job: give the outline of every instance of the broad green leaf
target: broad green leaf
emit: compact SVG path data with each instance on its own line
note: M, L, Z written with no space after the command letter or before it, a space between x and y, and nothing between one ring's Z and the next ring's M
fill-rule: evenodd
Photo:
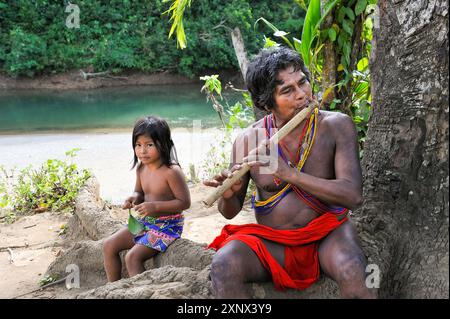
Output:
M338 18L337 16L338 22L342 24L342 23L344 19L346 14L345 9L345 7L341 7L338 12Z
M351 46L349 42L345 42L343 45L343 56L345 60L346 66L349 66L350 62L350 60Z
M369 61L367 57L363 57L365 58L360 59L357 64L357 67L358 71L363 71L368 67L369 63Z
M353 22L355 19L355 15L352 9L348 7L344 7L345 12L348 18L350 18Z
M333 28L329 28L328 31L328 35L331 41L334 42L336 39L336 34L337 36L335 29Z
M351 36L353 33L353 23L349 20L348 19L344 19L342 23L342 26L345 32L346 32Z
M306 65L309 66L311 61L311 46L314 39L316 35L315 33L316 25L320 19L321 15L320 10L320 0L311 0L307 11L302 32L301 46L302 46L301 54Z
M367 93L369 89L369 84L366 82L362 82L358 84L354 91L355 94L359 96L363 95Z
M131 213L131 209L129 209L128 225L128 229L133 235L137 235L141 233L144 229L144 227Z
M361 13L365 11L367 4L367 0L358 0L355 7L355 13L357 16L361 14Z

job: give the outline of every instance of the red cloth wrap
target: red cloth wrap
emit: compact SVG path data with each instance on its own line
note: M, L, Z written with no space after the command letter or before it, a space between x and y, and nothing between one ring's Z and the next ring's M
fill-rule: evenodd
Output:
M338 221L335 215L330 213L326 213L313 220L304 227L298 229L288 230L278 230L259 224L231 225L225 225L222 230L220 235L216 237L208 247L217 250L233 240L240 240L249 246L256 254L265 268L270 272L276 289L280 290L284 290L288 288L299 289L304 289L308 287L318 280L320 271L318 256L318 241L323 238L336 228L347 220L347 218ZM263 243L260 238L266 239L286 246L285 249L285 269L273 258Z

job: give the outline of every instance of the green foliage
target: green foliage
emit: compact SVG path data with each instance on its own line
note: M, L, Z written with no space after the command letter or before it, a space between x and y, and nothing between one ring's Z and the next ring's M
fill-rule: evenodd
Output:
M10 37L10 52L6 56L5 66L9 71L10 74L14 75L25 74L31 77L42 69L45 61L46 51L46 43L40 36L33 34L24 32L20 27L18 27L11 30L9 35Z
M144 226L138 221L136 217L134 217L131 213L131 209L129 209L128 225L128 229L133 235L137 235L141 233L144 229Z
M1 201L0 206L4 208L12 208L14 212L23 213L27 213L39 211L71 211L73 208L73 202L79 190L90 176L89 170L78 170L76 164L56 159L49 159L37 169L30 166L23 169L15 176L14 170L9 174L3 169L3 173L0 179ZM78 149L73 149L65 153L68 158L74 158Z
M65 24L68 13L64 12L69 0L57 1L0 0L0 71L13 76L32 76L70 71L76 69L91 68L95 73L108 70L115 73L127 70L141 70L147 72L155 72L167 70L194 77L204 73L206 69L238 69L238 64L231 41L230 30L237 26L240 28L249 54L254 54L262 45L264 40L258 31L253 28L254 21L262 15L288 32L300 32L304 14L303 10L292 10L292 1L275 2L267 0L258 1L240 0L224 0L194 1L192 7L189 7L190 0L165 1L159 0L142 2L113 0L107 1L86 0L76 3L80 9L80 28L68 29ZM174 21L164 12L180 14L180 9L184 5L185 21L180 22L186 33L184 41L190 45L183 50L178 50L176 40L167 38ZM175 12L169 10L176 1Z
M67 231L69 227L67 224L61 224L60 227L60 232L59 230L58 235L61 235L59 236L66 234Z
M41 288L42 287L49 284L54 282L60 279L59 277L61 277L58 275L48 275L39 280L38 284Z
M326 2L321 13L320 0L310 0L308 6L302 1L295 1L303 8L307 8L307 11L300 41L294 35L291 40L287 37L288 33L283 31L262 17L257 20L263 22L273 31L273 35L280 38L290 47L298 51L301 55L311 74L313 89L315 93L323 92L328 89L321 86L323 63L322 49L326 41L331 41L334 45L335 52L338 59L337 73L338 77L336 87L337 96L329 106L329 110L343 111L351 115L357 127L361 150L363 148L371 107L369 60L371 47L372 33L372 17L365 15L368 8L376 3L376 0L357 0L344 1L330 0ZM321 25L328 14L333 14L333 21L331 27L325 28ZM280 44L265 36L265 47L276 46ZM357 56L352 54L354 45L362 48ZM355 26L362 28L359 33L361 38L355 37Z
M210 76L206 76L200 77L200 80L206 81L203 87L201 88L201 92L205 91L208 95L216 93L220 96L221 96L222 86L220 80L218 79L218 75L212 75Z
M223 105L218 101L223 99L221 94L222 90L222 86L220 80L218 80L218 75L212 75L210 76L206 76L200 77L200 81L201 80L205 81L205 83L201 89L201 92L205 92L207 96L207 101L211 101L213 106L219 117L224 127L225 125L223 118ZM218 97L215 97L217 93Z
M175 0L170 7L165 13L173 13L169 21L173 21L168 37L170 38L175 30L177 35L177 42L180 48L182 49L186 48L186 38L183 25L183 19L182 19L185 9L190 6L192 0ZM168 3L168 0L163 1Z
M218 113L222 121L224 117L223 110L226 110L227 118L226 125L224 122L224 129L215 137L216 142L212 144L206 156L207 160L204 161L201 168L201 174L203 178L208 178L228 168L230 161L229 156L231 152L231 148L233 137L233 133L238 129L244 129L250 124L255 121L253 109L253 104L250 96L247 91L241 91L243 102L238 101L231 107L225 99L225 106L221 104L215 96L216 93L221 95L222 89L222 85L217 75L200 77L206 82L202 89L208 96L209 100L213 101L213 106L216 110L220 108L222 112Z

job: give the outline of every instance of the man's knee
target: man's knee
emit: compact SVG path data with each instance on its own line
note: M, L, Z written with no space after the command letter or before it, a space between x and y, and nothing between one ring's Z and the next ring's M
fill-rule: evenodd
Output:
M243 252L245 244L241 242L237 241L233 241L228 244L224 248L219 250L213 257L211 265L211 270L210 275L213 282L217 282L233 280L243 280L245 272L245 260Z
M338 283L344 285L359 285L365 282L365 272L366 262L364 256L359 254L347 255L344 254L338 258L335 266L338 271L335 278Z

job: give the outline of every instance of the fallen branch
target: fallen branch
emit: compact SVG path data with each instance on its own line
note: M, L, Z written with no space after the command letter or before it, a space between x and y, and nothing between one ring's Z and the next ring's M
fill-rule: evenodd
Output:
M69 275L65 277L48 284L45 285L39 288L22 294L14 297L10 299L16 299L23 296L39 291L43 291L42 290L49 287L63 282L67 279Z
M80 73L84 80L87 80L91 78L100 77L115 79L120 80L126 80L129 78L125 77L115 76L110 75L110 71L99 72L95 73L87 73L82 70L80 70Z
M43 245L42 247L37 247L40 249L50 247L56 245L54 244L59 242L58 241L54 241L54 242L47 243L47 242L38 243L31 245L27 244L23 245L10 246L4 247L0 247L0 252L4 251L8 251L8 249L27 248Z

